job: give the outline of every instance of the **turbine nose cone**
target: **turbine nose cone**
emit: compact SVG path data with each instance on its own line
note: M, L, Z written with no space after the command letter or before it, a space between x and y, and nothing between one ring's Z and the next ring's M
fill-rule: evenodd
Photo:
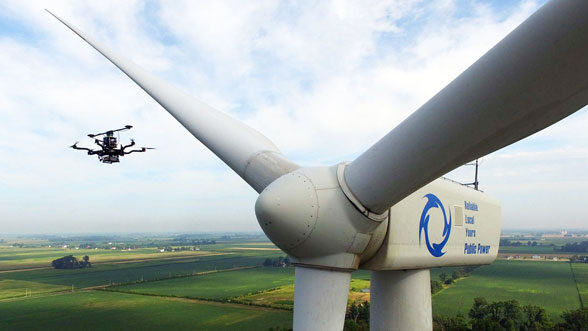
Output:
M255 210L258 221L266 234L277 246L286 251L295 248L304 242L311 234L315 227L318 215L318 199L315 187L310 179L301 173L293 172L279 178L264 189L256 201Z

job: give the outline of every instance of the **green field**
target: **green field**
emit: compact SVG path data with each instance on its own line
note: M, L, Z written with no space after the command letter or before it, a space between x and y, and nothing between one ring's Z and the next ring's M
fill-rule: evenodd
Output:
M91 261L105 261L87 269L59 270L47 268L18 271L0 271L0 329L127 329L133 327L140 329L213 329L266 330L275 326L291 327L294 289L294 268L260 267L265 259L286 255L270 243L257 241L233 241L206 246L207 252L201 251L173 252L161 253L152 249L139 249L132 252L101 250L90 250ZM543 307L556 321L563 311L580 307L580 297L585 305L588 300L588 264L575 264L547 261L498 260L494 264L477 268L467 277L461 278L433 296L433 313L445 315L467 314L476 296L483 296L489 301L517 299L521 304L534 304ZM74 251L51 248L4 248L0 250L0 269L25 268L50 264L50 260ZM371 271L359 270L352 274L349 302L369 299ZM449 275L458 267L431 269L431 280L438 280L441 273ZM539 248L553 248L549 246L521 247L528 253ZM75 256L83 255L85 250L76 250ZM274 307L282 310L275 310L264 307ZM27 292L33 296L24 297Z
M499 246L499 253L526 254L562 254L566 255L571 253L559 251L554 250L554 246Z
M215 303L202 303L191 300L135 295L115 292L97 291L89 291L24 300L0 302L0 330L45 330L49 329L70 330L123 330L133 328L139 330L205 330L266 330L272 327L292 327L292 313L287 311L279 311L246 306Z
M136 260L141 260L184 257L208 255L212 253L205 251L194 251L160 252L155 248L144 248L128 251L124 250L88 249L83 249L43 248L13 248L5 246L0 246L0 271L29 268L51 267L51 261L66 255L73 255L80 258L86 255L90 256L90 262L97 263Z
M579 292L580 296L581 296L584 307L588 307L588 264L573 263L572 266Z
M18 297L23 297L26 295L36 295L67 290L72 288L65 286L55 285L35 282L18 280L13 280L7 279L5 280L0 280L0 299L4 299Z
M187 277L128 285L116 286L113 290L133 293L148 294L208 299L226 299L294 283L294 268L265 268L261 267L257 268L226 272L218 272L199 276Z
M186 275L211 270L219 270L247 266L260 265L266 256L248 256L220 255L183 259L171 259L147 261L134 263L102 264L86 269L64 270L47 269L0 273L0 280L7 279L27 280L52 284L82 287L104 285L112 283L128 283L143 280L153 280Z
M517 299L522 304L532 304L542 306L556 320L564 310L575 309L581 307L569 263L563 262L527 261L510 261L500 260L490 265L481 267L475 270L471 276L461 279L451 286L433 296L433 314L450 315L455 315L459 313L466 315L472 305L474 297L484 297L490 301Z

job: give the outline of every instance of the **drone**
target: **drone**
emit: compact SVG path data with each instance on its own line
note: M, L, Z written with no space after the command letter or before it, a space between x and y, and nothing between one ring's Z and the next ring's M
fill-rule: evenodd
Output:
M114 132L126 131L131 129L132 125L126 125L125 127L118 129L105 131L105 132L94 134L88 134L88 137L93 138L104 136L101 142L98 138L93 141L102 149L94 150L87 148L77 146L78 142L75 143L70 147L77 150L86 150L88 155L98 155L100 162L110 164L119 162L119 157L136 152L144 152L149 149L155 149L150 147L141 147L140 149L126 150L126 149L135 146L135 141L131 138L131 143L127 145L121 145L118 147L117 139L114 135Z

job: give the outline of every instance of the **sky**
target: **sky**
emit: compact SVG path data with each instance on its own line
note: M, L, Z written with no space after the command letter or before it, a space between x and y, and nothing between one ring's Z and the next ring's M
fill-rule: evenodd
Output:
M415 1L411 0L345 1L30 1L0 1L0 233L163 232L260 231L253 208L258 194L200 143L153 100L98 53L43 10L47 8L136 63L206 103L241 120L269 137L285 155L302 166L327 166L355 158L433 96L542 5L545 1ZM588 113L585 108L551 127L481 159L480 188L502 202L503 228L588 228L585 212L588 201L584 188L588 185ZM83 147L93 144L86 134L120 127L131 123L133 130L119 134L123 143L134 137L139 146L152 146L158 149L126 157L117 165L100 164L96 157L67 148L78 140ZM473 166L464 166L446 175L461 182L473 181Z

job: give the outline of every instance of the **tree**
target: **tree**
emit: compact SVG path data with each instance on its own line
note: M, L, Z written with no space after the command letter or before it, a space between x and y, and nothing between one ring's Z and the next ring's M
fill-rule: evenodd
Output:
M89 261L89 256L85 255L83 258L83 261L84 267L91 267L91 263Z
M56 269L73 269L90 267L89 258L88 256L85 256L83 261L79 261L72 255L68 255L61 258L52 261L52 266Z
M52 266L56 269L72 269L77 268L79 263L78 262L76 258L71 255L69 255L52 261Z
M585 331L588 330L588 307L584 307L576 310L568 311L564 312L561 316L563 318L564 322L558 324L558 328L565 330L581 330Z
M349 307L346 312L345 319L344 330L349 331L369 331L370 305L368 301L363 302L353 302Z
M487 300L483 297L477 297L475 298L474 299L474 303L468 314L469 317L474 320L478 320L482 319L485 315L486 314L484 310L485 308L488 304Z
M352 320L358 323L362 321L369 322L369 315L370 303L367 301L365 301L360 303L354 302L350 305L346 313L346 319Z
M456 269L452 274L452 278L455 280L463 276L463 274L462 270L458 269Z
M436 293L442 289L443 288L441 283L440 282L435 280L432 280L430 281L431 285L431 292L432 294Z
M445 283L446 279L447 281L448 276L447 274L443 272L443 273L440 274L439 277L441 281L441 282Z
M471 330L468 322L464 316L460 314L456 315L458 316L450 317L435 315L433 318L433 329L441 331L467 331Z
M532 330L538 330L549 329L553 327L553 323L548 315L544 309L538 306L534 305L526 305L521 308L523 309L524 321L523 325L525 329Z
M543 308L533 305L520 306L517 300L499 301L490 303L484 298L479 297L474 299L474 303L468 314L471 319L472 330L544 330L552 328L553 324L546 312Z

